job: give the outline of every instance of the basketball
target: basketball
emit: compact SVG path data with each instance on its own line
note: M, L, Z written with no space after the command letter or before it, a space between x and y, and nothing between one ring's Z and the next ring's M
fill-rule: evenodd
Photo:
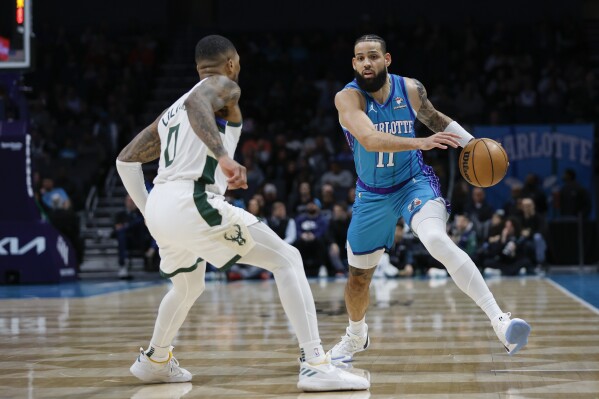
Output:
M462 149L459 159L459 166L460 172L464 179L474 186L481 187L490 187L500 182L506 174L509 164L507 154L503 148L497 141L487 138L479 138L471 141Z

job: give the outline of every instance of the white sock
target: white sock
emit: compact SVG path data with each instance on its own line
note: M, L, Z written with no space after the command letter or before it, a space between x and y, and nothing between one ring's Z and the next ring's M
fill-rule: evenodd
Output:
M314 364L322 363L325 358L324 351L320 340L311 341L306 343L300 344L300 348L301 356L302 360Z
M365 317L358 321L353 321L349 318L349 331L353 334L361 337L365 335L366 331L366 328Z
M162 362L168 360L170 347L160 347L150 343L149 347L148 348L145 352L146 356L148 356L152 360L156 362Z
M486 313L488 317L491 321L497 316L502 313L501 309L499 308L493 295L489 291L489 293L482 297L476 302L479 307Z

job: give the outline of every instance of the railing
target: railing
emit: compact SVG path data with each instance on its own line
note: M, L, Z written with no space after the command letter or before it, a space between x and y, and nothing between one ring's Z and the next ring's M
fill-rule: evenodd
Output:
M116 185L117 177L116 168L113 166L108 172L105 181L104 188L104 192L107 197L112 197L115 185Z
M85 216L87 219L92 218L97 207L98 201L97 191L97 187L95 185L90 188L85 203Z

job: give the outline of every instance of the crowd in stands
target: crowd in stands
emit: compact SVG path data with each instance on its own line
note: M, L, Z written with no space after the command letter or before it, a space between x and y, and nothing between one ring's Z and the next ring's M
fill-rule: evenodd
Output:
M68 192L75 210L82 210L87 192L92 185L101 185L107 171L112 165L117 154L140 123L137 119L142 110L155 73L158 49L156 40L148 36L122 36L89 28L80 34L74 35L64 29L37 32L37 58L34 70L24 76L24 85L30 87L29 104L30 119L29 130L32 137L32 152L34 167L43 177L63 178L62 187Z
M434 25L421 18L410 24L364 25L354 32L296 32L241 34L229 34L241 53L243 69L240 80L245 127L236 157L247 169L249 189L226 193L230 201L256 215L288 242L301 250L308 276L316 276L324 265L330 275L342 275L348 270L344 243L354 200L355 175L352 154L339 127L333 101L334 94L353 78L351 66L354 39L365 32L375 32L385 38L394 60L390 72L418 78L426 85L432 104L464 125L516 123L562 123L594 121L599 113L599 84L590 63L583 27L571 21L559 23L550 21L524 26L480 26L472 20L455 27ZM37 33L37 58L35 70L25 75L25 83L32 89L29 95L30 131L39 191L45 207L55 206L44 195L42 182L51 178L69 197L69 208L76 212L83 208L85 196L92 185L100 186L118 151L148 122L139 119L158 72L158 66L167 60L158 39L147 34L122 35L91 28L74 36L63 29ZM453 194L454 212L447 231L477 262L480 268L497 268L510 273L523 268L529 272L544 261L541 238L546 238L544 219L548 204L539 185L539 176L532 175L504 209L494 209L485 204L484 190L474 189L459 179ZM398 221L397 243L384 260L400 270L387 269L389 275L410 275L434 266L434 261L426 258L402 221ZM447 190L446 151L425 152L425 159L440 176L443 190ZM231 278L268 277L239 265L230 272ZM0 87L0 119L15 113ZM583 198L578 186L566 183L567 194ZM428 134L426 127L417 123L417 134ZM193 48L187 60L193 73ZM582 200L582 208L591 206Z
M447 225L447 232L454 242L472 258L483 274L498 274L507 276L542 273L550 255L548 251L548 230L546 212L547 199L538 185L538 176L532 173L528 176L526 186L513 192L513 197L500 208L495 209L486 201L484 189L472 187L470 198L465 202L454 202L457 211L452 214ZM381 259L374 277L399 277L416 275L447 276L443 266L430 255L401 218L397 223L394 244ZM560 215L588 218L590 210L590 195L576 180L575 173L569 169L564 172L563 184L558 197L567 200L560 202ZM335 249L337 244L329 240L329 245Z
M531 172L522 187L515 186L511 198L500 208L496 209L487 202L484 189L476 187L467 188L470 197L451 203L455 210L451 215L447 225L447 232L457 245L471 257L483 273L507 275L530 274L541 273L548 260L547 198L539 185L539 177ZM346 276L348 269L345 245L353 204L353 188L346 190L346 197L335 200L335 188L329 183L321 184L318 196L307 181L298 184L298 196L291 196L286 203L271 183L256 191L248 201L248 211L270 226L282 239L298 248L302 256L307 277L318 277L325 268L327 276ZM397 277L419 275L446 275L443 265L431 257L403 220L399 219L397 223L394 244L381 259L375 277ZM557 197L567 199L558 203L560 215L588 217L590 210L590 194L577 182L575 172L567 168L562 178L564 183ZM230 279L255 278L270 278L269 274L253 267L237 265L228 273ZM244 202L229 195L228 201L242 207ZM264 191L269 191L267 202Z

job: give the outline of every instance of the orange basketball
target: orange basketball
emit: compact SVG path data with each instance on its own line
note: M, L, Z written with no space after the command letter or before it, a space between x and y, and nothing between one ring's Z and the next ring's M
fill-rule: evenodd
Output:
M481 187L490 187L500 182L506 174L509 164L508 156L502 146L494 140L487 138L479 138L471 141L462 149L459 159L459 166L460 172L464 179L474 186Z

